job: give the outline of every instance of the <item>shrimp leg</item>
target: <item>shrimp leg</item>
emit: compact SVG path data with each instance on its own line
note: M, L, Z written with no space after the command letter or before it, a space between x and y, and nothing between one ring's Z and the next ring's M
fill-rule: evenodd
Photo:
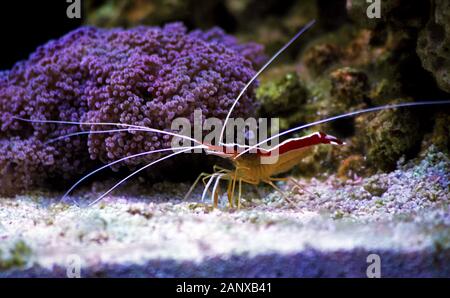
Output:
M289 178L270 178L271 181L281 181L288 182L288 181L294 184L295 185L293 189L294 190L296 188L301 189L301 190L317 197L317 194L315 194L309 191L302 185L296 181L291 177L287 177Z
M263 181L263 182L270 185L271 186L281 194L287 202L293 205L294 205L294 204L281 189L277 186L271 181L270 180L267 180Z
M212 176L213 175L205 172L202 172L196 179L189 189L185 196L184 196L183 200L185 200L190 196L192 192L195 188L196 186L199 182L202 177L203 177L203 183L205 183L204 181L205 177L206 179Z
M240 209L241 205L240 201L241 197L242 189L242 179L239 179L238 195L238 210Z
M213 206L216 208L218 207L218 203L219 193L218 188L219 190L220 186L219 184L222 177L226 176L226 174L219 174L217 178L213 188L212 195Z

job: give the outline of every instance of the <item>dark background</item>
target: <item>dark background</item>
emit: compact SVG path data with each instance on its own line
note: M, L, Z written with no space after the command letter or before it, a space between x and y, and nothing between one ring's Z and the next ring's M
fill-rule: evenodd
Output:
M0 57L0 70L10 69L17 61L25 59L39 46L51 39L58 38L82 24L82 19L69 19L66 14L66 9L70 4L63 0L46 0L16 1L3 1L0 5L0 24L1 28Z
M3 1L0 5L0 24L1 28L0 57L0 71L10 69L16 62L26 59L37 47L46 43L50 40L57 38L82 25L87 18L88 9L94 10L105 1L87 0L80 0L82 7L82 14L81 19L69 19L66 14L67 7L71 4L64 0L15 0L13 1ZM195 23L196 19L208 28L217 25L221 27L230 33L235 33L237 24L233 17L226 12L218 1L214 9L214 15L202 12L201 8L196 7L188 12L187 16L164 20L163 24L172 21L182 21L189 29L206 27ZM318 0L318 5L321 9L320 21L320 27L331 30L344 21L342 15L345 15L345 0ZM261 0L261 4L252 11L248 17L249 21L258 20L264 15L271 14L281 16L289 10L294 0L284 0L280 2L265 2ZM150 25L162 25L158 22ZM126 26L126 24L114 24Z

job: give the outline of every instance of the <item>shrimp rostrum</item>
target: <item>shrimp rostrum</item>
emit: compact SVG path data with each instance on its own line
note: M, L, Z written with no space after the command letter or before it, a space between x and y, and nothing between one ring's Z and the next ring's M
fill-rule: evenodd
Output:
M234 166L233 170L215 166L212 174L201 173L187 193L185 197L190 195L198 183L202 180L205 185L202 195L202 201L210 191L214 207L219 206L220 181L228 181L226 190L229 206L239 208L241 204L242 183L257 185L261 183L269 185L282 194L285 199L291 203L289 199L276 184L277 181L290 181L301 188L299 184L291 178L282 178L276 177L290 170L299 163L302 159L310 154L314 146L322 144L329 145L345 145L343 141L335 137L322 132L317 132L298 138L291 138L271 148L264 146L268 142L280 137L320 124L348 117L353 117L361 114L389 109L418 106L450 104L450 100L428 101L408 102L367 108L327 118L289 129L265 139L254 145L249 145L226 143L222 141L227 124L234 108L247 89L254 81L273 61L277 57L302 34L314 24L314 20L304 27L272 57L268 61L249 81L240 92L230 108L223 124L217 144L209 144L179 133L160 130L144 126L120 123L73 122L56 120L36 120L13 117L17 120L38 123L52 123L74 125L87 125L105 127L115 127L111 129L92 131L83 131L63 136L57 139L92 133L105 133L129 131L140 131L167 135L173 138L185 139L192 145L161 149L138 153L124 157L104 165L89 173L80 179L64 194L63 198L67 197L79 184L98 172L111 166L129 159L136 158L151 154L168 152L168 154L141 167L121 180L93 201L90 205L97 203L124 182L155 164L171 158L177 155L190 152L194 149L204 150L208 154L212 154L230 160Z

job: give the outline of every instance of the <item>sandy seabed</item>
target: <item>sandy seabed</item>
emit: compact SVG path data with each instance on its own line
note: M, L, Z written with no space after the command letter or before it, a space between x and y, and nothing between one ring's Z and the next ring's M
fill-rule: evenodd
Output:
M232 210L226 207L225 196L221 208L213 209L200 199L202 190L199 186L189 201L180 200L190 185L164 182L154 185L143 194L127 186L118 194L109 196L100 203L91 207L77 207L74 203L59 203L58 195L40 192L0 200L0 277L27 276L65 277L75 262L79 262L82 277L270 277L327 277L344 276L365 277L368 265L367 258L369 254L379 254L381 262L381 275L385 277L450 277L450 174L450 163L447 155L429 149L425 155L412 162L400 164L395 172L343 182L333 176L324 181L314 180L301 180L308 192L296 190L289 193L294 205L289 205L278 193L263 189L260 199L250 188L244 192L244 204L242 210ZM82 195L73 198L82 203L97 196L93 190L84 190ZM294 187L290 184L279 184L288 192Z

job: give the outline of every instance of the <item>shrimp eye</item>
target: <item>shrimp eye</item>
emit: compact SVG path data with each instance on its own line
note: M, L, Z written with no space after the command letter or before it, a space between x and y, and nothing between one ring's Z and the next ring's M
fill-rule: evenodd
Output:
M319 132L320 137L323 143L325 143L330 144L328 143L339 145L343 145L344 143L344 142L337 138L333 136L326 134L322 132Z
M329 135L328 134L325 138L329 141L327 142L338 145L343 145L344 143L344 142L337 138L333 136Z

